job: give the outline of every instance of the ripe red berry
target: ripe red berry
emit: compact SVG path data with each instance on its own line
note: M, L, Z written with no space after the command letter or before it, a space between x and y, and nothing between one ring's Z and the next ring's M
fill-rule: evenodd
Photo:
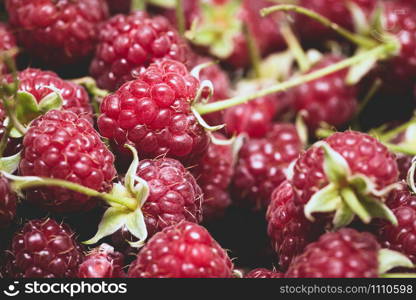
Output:
M126 276L123 270L124 260L124 256L120 253L114 250L114 248L106 244L103 244L98 247L94 249L84 258L83 262L79 265L78 274L78 278L122 278Z
M8 226L12 222L16 215L17 199L16 194L12 190L10 186L9 182L5 177L1 175L0 178L0 228L4 228Z
M295 112L306 111L305 119L305 123L313 130L317 128L323 122L336 127L340 127L350 121L356 112L357 108L357 90L354 86L350 86L346 84L347 70L342 70L301 85L292 90L293 104ZM327 55L316 64L310 71L311 72L327 67L342 60L341 56L331 55Z
M274 271L272 271L267 269L259 268L260 269L255 269L251 271L244 276L244 278L264 279L280 278L284 278L284 274Z
M23 176L35 176L62 179L82 185L101 192L106 192L111 188L113 179L117 175L114 166L114 157L101 140L99 135L87 120L68 111L53 110L32 122L27 133L24 138L22 157L19 168L19 174ZM96 204L96 200L82 194L69 191L65 189L56 187L31 188L27 193L27 200L47 210L58 212L67 212L83 211L93 208Z
M108 17L108 7L104 0L80 0L76 1L62 0L35 0L31 1L21 0L6 0L6 6L10 23L16 33L19 45L23 47L28 54L33 58L34 62L53 67L70 66L70 65L86 63L89 58L93 53L96 43L97 25Z
M49 71L44 71L37 69L28 68L18 73L19 87L19 92L26 92L32 94L38 102L51 93L57 91L61 94L63 102L62 108L68 111L74 112L77 116L86 118L92 122L92 109L89 100L89 95L83 87L70 81L61 79L56 73ZM13 83L13 77L9 74L5 79L9 83Z
M144 160L140 162L137 172L138 176L146 181L150 189L149 196L142 208L148 233L151 236L168 226L173 225L185 220L190 222L199 223L202 219L202 209L203 197L201 189L189 171L178 161L173 159L164 158L153 160Z
M9 136L7 137L6 148L3 153L4 157L6 157L11 156L16 154L21 150L22 146L22 139L20 138L13 138ZM1 139L6 131L5 121L7 117L7 115L2 103L0 103L0 139Z
M354 24L351 10L349 8L349 1L345 0L300 0L298 4L301 6L311 10L329 19L335 23L349 30L354 30ZM319 44L326 40L333 39L337 37L336 33L329 28L322 25L314 20L302 15L296 15L295 19L296 21L296 27L303 41L307 43ZM378 0L353 0L351 2L358 6L369 17L376 6Z
M393 154L383 145L374 138L366 134L352 131L347 131L340 133L336 133L306 151L297 161L294 167L292 182L298 196L296 200L300 206L306 205L305 210L308 214L308 218L313 219L310 214L322 212L322 217L328 217L332 211L337 211L339 217L341 212L347 214L347 218L338 219L336 216L333 221L335 226L344 226L352 222L354 215L358 213L361 219L366 223L370 222L371 217L380 217L379 212L383 211L383 217L395 222L384 203L386 194L398 180L398 168ZM330 209L321 210L320 204L324 199L326 195L334 201ZM373 206L378 206L380 210L376 213Z
M110 140L117 150L125 157L131 157L131 153L123 146L128 143L136 148L140 158L154 158L164 155L177 159L186 164L200 159L205 152L209 142L208 136L191 111L191 103L196 96L199 85L199 81L189 73L184 65L175 61L168 60L152 65L139 75L137 79L124 84L117 92L105 98L101 106L101 114L98 119L98 126L101 134Z
M400 52L397 56L389 60L385 63L380 63L376 72L383 80L387 89L399 93L405 90L410 90L413 88L416 77L416 64L414 63L416 59L416 9L410 6L397 1L386 1L384 4L384 12L385 30L389 33L396 37L401 47Z
M340 231L328 233L322 236L318 241L308 245L304 253L299 256L294 260L286 274L287 278L373 278L379 275L378 268L379 264L378 259L378 253L380 247L374 236L368 233L360 233L352 229L341 229Z
M139 252L136 259L130 266L128 273L128 277L141 278L228 278L232 277L233 265L225 250L215 241L206 229L196 224L187 222L180 222L182 223L164 229L149 240L145 247Z
M273 120L280 109L279 104L279 100L277 95L270 95L253 100L247 103L232 107L226 110L224 114L224 122L226 125L227 132L231 135L236 135L244 133L253 138L263 138L267 133L271 131L273 124ZM239 94L247 93L249 91L240 91Z
M379 227L377 236L382 246L403 253L411 259L413 263L416 263L416 197L407 190L393 191L388 200L388 205L392 210L398 221L398 226L394 226L386 222L381 222Z
M9 27L9 26L4 23L0 22L0 53L4 51L7 51L17 47L15 38ZM0 74L4 74L8 71L6 66L2 61L0 64Z
M271 197L271 202L268 208L266 216L268 223L268 234L271 240L272 246L276 252L279 258L279 264L282 270L287 270L294 258L302 253L308 244L317 240L320 235L324 233L324 224L313 223L306 219L302 208L295 204L295 199L296 195L291 184L286 181L275 189Z
M230 206L231 202L230 196L228 192L228 188L234 173L234 166L232 149L232 145L219 145L211 142L204 157L203 157L192 171L204 194L203 209L202 208L204 220L205 221L216 219L223 216L226 209ZM214 137L220 140L225 140L224 136L215 132Z
M193 56L185 42L171 25L168 20L161 16L150 17L144 12L137 11L128 15L116 15L110 19L101 26L98 38L99 42L96 51L95 56L90 67L90 72L97 81L98 86L105 89L113 91L117 89L127 81L131 80L152 63L165 59L172 59L184 63L188 62L193 64Z
M298 157L303 146L295 126L288 124L275 124L272 129L264 139L251 139L242 147L239 153L239 158L236 167L233 182L233 191L237 201L246 206L254 207L257 210L266 208L270 201L271 195L274 189L287 179L286 172L291 162Z
M83 254L81 247L74 238L74 233L64 224L59 224L55 221L51 219L40 219L27 222L20 231L15 234L9 251L5 268L5 278L73 278L77 277L78 266L82 262Z

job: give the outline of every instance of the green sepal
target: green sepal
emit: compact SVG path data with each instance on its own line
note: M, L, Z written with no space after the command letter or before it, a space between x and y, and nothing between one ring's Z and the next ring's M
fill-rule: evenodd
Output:
M94 237L89 240L82 242L88 245L95 244L105 237L111 235L120 229L125 225L127 219L128 219L129 215L133 213L125 208L119 208L111 207L106 210L100 223L98 227L98 230Z
M320 146L324 151L324 171L328 179L332 183L338 184L344 182L345 182L350 175L350 169L348 164L344 157L340 154L334 150L325 142L318 142L317 146Z
M379 264L378 269L379 275L382 275L395 268L401 267L406 268L412 269L415 268L415 267L411 260L406 256L396 251L391 250L387 249L381 249L378 254L378 260Z
M63 101L62 97L58 91L54 91L47 95L38 103L34 96L28 92L20 91L16 95L16 105L15 112L17 120L24 125L28 125L33 120L51 110L55 109L59 109L63 106Z
M17 169L21 159L21 152L18 153L12 156L0 158L0 171L7 172L5 173L13 174Z
M336 211L342 204L342 200L339 194L338 187L331 183L325 187L314 194L309 201L305 206L304 211L306 218L313 222L315 219L313 216L314 213L324 213Z
M241 33L243 28L243 22L236 16L241 8L241 0L230 0L223 4L213 5L211 3L201 2L200 5L201 16L197 23L193 27L192 34L186 34L187 37L192 37L191 42L197 45L208 47L211 54L219 58L224 59L228 58L234 50L234 44L233 40L235 36ZM226 26L221 26L220 23L223 23L226 22Z
M350 210L360 218L362 222L366 224L370 223L371 219L371 216L369 212L361 200L351 188L343 188L340 192L344 203L348 206ZM335 226L339 228L339 224L334 224Z
M352 223L355 217L354 213L345 202L341 201L339 208L336 211L332 223L333 221L334 229L336 230L343 227L347 226Z
M374 199L370 196L361 196L361 201L366 210L368 211L372 218L378 218L383 219L389 221L392 225L396 226L398 225L398 221L395 215L386 204L383 203L376 199Z

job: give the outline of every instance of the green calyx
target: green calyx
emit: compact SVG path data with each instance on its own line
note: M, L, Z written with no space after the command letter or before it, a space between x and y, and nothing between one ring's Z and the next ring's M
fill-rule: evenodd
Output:
M399 267L404 268L414 269L415 266L410 259L406 256L398 252L387 249L381 249L378 254L378 259L379 265L378 272L381 277L389 277L387 278L401 277L400 274L391 274L386 273L391 270ZM406 277L413 277L414 279L415 274L402 274Z
M352 174L347 162L339 153L334 150L325 142L320 142L315 146L323 148L324 154L324 171L329 182L328 185L314 194L306 205L304 211L306 216L309 220L314 221L314 213L334 213L333 224L335 229L347 226L353 221L356 216L365 224L370 223L373 218L378 218L385 219L397 226L397 219L390 209L383 203L383 198L393 189L397 188L397 185L392 185L382 190L377 190L374 183L368 177L358 174Z
M134 147L127 145L125 146L133 152L133 161L128 170L125 177L124 185L118 183L114 185L113 189L110 193L111 196L117 198L126 198L135 200L135 206L129 207L119 202L107 201L110 206L106 211L98 227L98 231L94 237L83 243L88 244L94 244L103 238L112 234L124 227L126 227L131 234L138 239L138 241L129 243L133 247L142 247L148 235L144 218L142 211L142 207L146 201L149 195L149 187L146 181L136 175L139 162L137 151Z
M234 50L234 38L243 32L243 23L237 16L240 10L241 0L229 0L222 4L218 4L214 5L206 2L201 2L200 7L201 16L191 30L185 34L195 44L201 46L208 47L211 54L222 59L228 58Z
M103 238L114 233L118 230L126 227L132 235L138 239L138 241L130 244L134 247L141 247L144 243L148 235L143 214L141 210L149 195L149 188L147 182L138 176L136 172L139 164L139 161L136 149L131 146L125 146L133 152L133 161L125 177L124 184L116 183L110 193L103 193L76 183L58 179L29 176L24 177L11 175L20 156L12 157L8 163L4 162L5 170L2 174L10 180L13 190L21 196L23 196L23 191L30 188L49 187L53 186L68 189L72 191L80 193L90 197L99 198L103 200L110 206L105 212L94 237L83 243L88 244L94 244ZM0 159L0 167L2 162Z

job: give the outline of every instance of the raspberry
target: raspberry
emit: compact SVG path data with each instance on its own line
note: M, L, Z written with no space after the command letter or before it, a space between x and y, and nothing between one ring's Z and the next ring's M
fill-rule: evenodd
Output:
M399 173L400 171L399 179L402 180L406 180L407 178L408 172L412 164L412 160L413 158L412 156L402 155L397 155L397 157L396 161L398 165Z
M150 236L171 225L176 224L184 220L196 223L200 222L202 218L202 213L201 208L203 201L203 197L202 192L191 173L186 170L180 162L173 159L164 158L155 160L144 160L140 162L137 172L138 176L146 181L150 189L150 193L148 198L142 208L145 219L147 229Z
M113 91L117 90L121 85L137 76L143 69L147 67L152 63L165 59L171 59L185 63L192 63L190 51L186 43L164 17L158 16L152 18L148 17L146 13L138 11L127 15L116 15L110 19L101 26L98 38L99 42L97 48L94 58L90 67L90 72L97 81L98 86L105 89Z
M409 257L413 263L416 263L416 197L406 190L392 192L388 201L389 208L390 206L398 221L398 226L394 226L386 222L382 222L378 230L378 236L380 243L383 247L398 251Z
M9 182L5 177L1 175L0 178L0 200L1 198L0 205L0 228L4 228L10 225L14 218L16 214L17 198L15 194L12 190L10 186Z
M268 234L271 240L273 246L279 258L279 264L282 270L287 270L294 258L302 253L308 244L316 240L324 232L324 228L323 224L313 223L306 219L302 208L295 204L295 199L296 195L291 184L286 181L276 188L272 195L270 204L267 211L266 218L268 222Z
M13 138L9 136L7 138L6 146L7 144L6 148L3 153L5 157L11 156L16 154L21 150L22 146L22 139L20 138ZM7 115L2 103L1 101L0 104L0 140L2 137L6 130L5 121L7 117Z
M7 51L17 47L15 38L8 25L5 24L0 22L0 53L4 51ZM0 65L0 74L3 74L7 72L7 68L5 64L1 62Z
M321 15L328 18L337 24L347 29L351 30L355 29L351 12L348 7L348 0L300 0L298 4L301 6L314 11ZM295 19L296 23L296 27L303 41L307 43L320 43L326 40L335 38L338 36L329 28L325 27L317 22L303 15L296 15ZM365 14L369 16L376 6L378 0L353 0L351 2L357 5L363 10Z
M223 216L227 208L231 205L231 201L228 190L234 171L232 147L231 145L219 145L211 143L208 148L207 152L197 166L193 171L198 182L204 194L203 209L202 208L204 219L205 221L219 218ZM224 136L215 132L214 137L220 140L225 140Z
M276 278L284 278L284 274L275 271L271 271L267 269L259 268L260 269L255 269L251 271L244 276L244 278L267 279Z
M62 0L35 0L31 1L21 0L6 0L6 6L9 17L9 22L15 31L18 42L26 51L32 57L34 62L38 62L53 67L70 66L74 64L85 64L89 58L93 53L96 43L97 25L108 17L108 9L104 0L80 0L76 1Z
M135 146L141 158L155 158L162 155L177 159L187 165L200 159L208 147L209 139L203 128L191 112L191 101L196 97L199 82L196 78L190 75L183 64L170 60L150 65L136 80L126 83L115 93L105 98L101 105L101 114L98 119L98 126L101 134L110 140L118 151L125 157L132 156L123 145L128 144Z
M94 249L85 257L83 262L79 266L78 274L78 278L121 278L126 277L123 270L124 257L121 253L117 252L110 246L106 244L103 244L98 247Z
M296 258L291 265L285 276L289 278L371 278L378 277L378 253L380 247L374 236L368 233L360 233L352 229L342 229L337 232L331 232L321 236L319 240L307 246L305 252Z
M128 277L139 278L228 278L232 277L233 265L225 250L214 240L206 229L196 224L187 222L180 223L166 228L154 236L138 254L136 259L131 265L128 272Z
M233 181L233 191L236 193L237 199L240 203L254 208L258 210L266 208L270 201L270 197L274 189L287 179L285 172L291 162L298 157L302 148L302 143L297 133L295 126L288 124L275 124L271 132L263 139L254 139L250 140L244 145L240 151Z
M5 277L10 278L76 278L79 264L82 262L83 256L82 250L80 246L74 238L74 233L64 224L59 224L55 221L51 219L40 219L27 222L19 232L15 233L8 256L5 271Z
M106 0L109 10L112 15L121 13L122 14L128 14L130 10L131 4L131 0Z
M400 93L404 90L410 90L413 88L416 77L416 29L416 9L412 7L396 1L386 1L384 5L385 9L384 15L386 30L397 38L401 46L400 53L395 57L389 60L385 64L381 63L376 71L377 75L381 77L387 86L387 90L392 90L397 93Z
M89 102L89 98L88 94L84 88L72 82L61 79L56 73L48 71L44 71L37 69L28 68L18 73L19 85L19 91L32 94L39 103L43 98L56 90L59 91L63 99L63 104L62 108L66 110L71 111L78 116L83 116L92 122L92 109ZM7 83L12 83L14 78L10 75L6 77Z
M394 157L385 146L372 137L363 133L351 131L347 131L342 133L336 133L324 140L331 147L343 157L347 162L352 174L360 174L369 178L376 186L380 190L397 181L398 177L398 168ZM319 147L312 147L303 155L298 160L294 169L293 184L299 196L298 201L303 204L306 204L317 190L320 190L328 184L328 180L323 168L324 156L324 151Z
M338 127L344 125L352 119L357 109L357 89L353 86L349 86L345 83L348 70L342 70L304 84L292 90L293 104L295 112L306 111L305 122L311 129L317 129L322 122ZM341 57L334 55L327 55L316 64L310 71L311 72L327 67L342 60Z
M113 179L116 175L116 171L113 165L114 159L113 155L106 147L93 127L86 119L76 116L73 112L53 110L32 122L27 133L24 138L22 157L19 168L20 176L36 176L62 179L82 185L101 192L106 192L111 188ZM67 212L85 211L92 208L96 205L96 200L78 193L70 192L65 189L54 187L34 188L27 192L27 200L38 205L43 208L52 211L69 213Z
M231 135L237 135L245 132L249 137L256 138L263 138L272 128L272 123L276 115L281 108L278 94L273 94L267 96L255 99L247 103L232 107L226 110L224 114L224 122L226 125L227 132ZM251 93L262 86L259 85L241 82L237 94L242 95Z

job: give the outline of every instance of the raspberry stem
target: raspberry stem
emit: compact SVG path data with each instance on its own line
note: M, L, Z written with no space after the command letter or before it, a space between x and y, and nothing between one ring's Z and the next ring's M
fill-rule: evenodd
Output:
M283 22L283 23L280 30L290 50L293 54L299 66L300 70L304 73L305 73L310 70L311 64L307 56L303 50L290 25L288 22Z
M395 43L384 43L366 52L358 54L357 55L316 71L297 77L295 77L287 81L261 90L249 95L238 96L230 99L205 104L197 103L194 106L197 111L202 115L223 110L235 106L248 102L255 99L279 92L285 91L289 89L320 78L339 71L346 68L350 67L367 59L374 57L378 58L393 53L398 49Z
M125 207L132 211L136 210L138 205L137 201L133 198L128 197L116 196L106 193L102 193L90 188L71 182L63 180L58 179L35 177L25 177L15 176L8 174L6 176L13 181L12 185L13 189L18 191L20 190L45 186L54 186L68 189L72 191L80 193L90 197L97 197L102 199L106 201L110 204L117 204Z
M243 24L243 30L245 37L247 41L249 54L251 62L252 67L253 67L256 78L260 78L261 76L261 72L260 68L261 62L261 57L260 52L257 45L252 33L249 27L245 24Z
M184 11L183 4L183 0L176 0L175 10L177 23L178 31L182 37L184 36L186 29L186 25Z
M376 46L378 42L372 39L361 36L354 33L344 28L333 22L329 19L313 11L297 5L283 4L285 5L278 5L265 8L260 11L263 16L279 11L289 12L293 12L305 15L312 19L333 30L348 40L359 46L366 48L372 48Z

